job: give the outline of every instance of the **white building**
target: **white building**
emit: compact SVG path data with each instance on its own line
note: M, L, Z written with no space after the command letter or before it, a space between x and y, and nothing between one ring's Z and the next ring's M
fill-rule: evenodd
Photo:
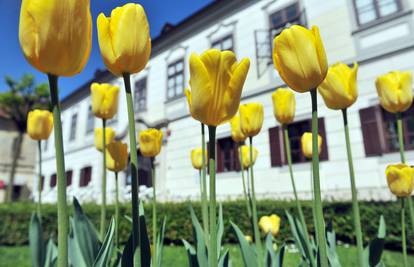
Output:
M189 156L191 149L200 146L200 124L191 118L183 92L189 79L188 59L192 52L201 53L211 47L233 50L239 58L251 58L251 65L242 96L242 102L261 102L265 108L265 121L261 132L253 141L259 152L259 156L255 166L256 188L258 197L283 198L293 198L291 185L282 145L280 128L273 116L271 93L284 84L273 67L271 56L272 37L288 24L319 25L329 64L341 61L350 64L355 61L359 63L358 83L359 89L359 99L349 110L349 122L359 198L372 199L389 198L384 172L386 164L399 161L398 146L394 117L379 108L374 81L377 76L392 70L414 70L414 39L413 16L414 0L271 0L228 0L215 1L176 25L166 25L161 35L153 40L152 56L145 70L132 76L138 131L149 126L162 128L165 134L165 140L162 150L155 163L159 198L163 200L180 200L197 197L199 193L198 172L192 168ZM119 85L121 90L118 116L110 124L118 132L118 137L128 142L126 105L123 81L104 71L96 74L91 80L63 100L62 107L66 168L70 183L68 191L69 197L74 195L83 200L99 201L102 171L102 156L93 146L93 126L102 126L90 111L90 82L108 82ZM350 186L341 112L328 110L319 96L320 133L324 139L324 150L320 167L322 192L325 198L350 198ZM220 198L239 197L242 193L241 175L238 170L237 151L230 137L229 124L218 127L217 155L218 159L217 193ZM305 161L299 151L299 138L303 131L310 129L311 104L309 94L297 94L297 109L295 123L289 126L296 181L300 196L309 198L310 184L310 163ZM56 201L55 153L52 138L44 147L44 198L49 201ZM408 163L412 163L414 159L414 112L413 107L404 114L405 137ZM147 172L149 163L140 160L140 182L151 187L151 180ZM108 172L108 193L112 195L114 186L112 174ZM120 182L127 198L126 174L122 174Z

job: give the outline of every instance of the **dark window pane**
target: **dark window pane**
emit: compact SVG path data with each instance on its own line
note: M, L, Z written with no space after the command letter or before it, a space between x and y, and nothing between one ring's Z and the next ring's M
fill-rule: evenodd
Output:
M213 42L211 46L214 48L218 49L222 51L227 50L234 51L233 42L233 36L232 34L224 37Z
M354 0L354 5L357 18L360 25L365 24L389 15L399 12L401 8L400 0Z
M184 91L184 60L182 59L170 64L167 68L167 99L172 99L179 96L183 95Z
M87 127L87 133L93 132L94 130L94 124L95 118L92 110L92 106L90 104L88 108Z
M51 188L55 187L57 182L57 178L56 174L52 174L50 180L50 186Z
M73 114L71 120L71 126L69 140L74 140L76 136L77 120L77 114Z
M237 148L238 148L237 144L233 141L231 137L226 137L228 138L223 138L218 140L217 143L217 163L218 169L217 167L217 172L223 172L238 171L240 168L238 152Z
M135 110L136 112L146 110L147 104L147 79L145 78L142 79L136 82L135 87L134 95L135 105Z

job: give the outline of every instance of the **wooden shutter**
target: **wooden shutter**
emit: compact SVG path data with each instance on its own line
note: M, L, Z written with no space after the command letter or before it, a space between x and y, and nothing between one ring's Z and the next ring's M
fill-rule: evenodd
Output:
M283 132L281 126L276 126L278 127L269 128L269 133L270 153L271 165L272 167L277 166L282 166L285 162L285 156L283 142Z
M41 176L41 181L40 179L41 186L41 190L42 192L44 188L44 184L45 178L44 176Z
M57 178L56 174L52 174L54 175L51 175L50 182L50 186L51 188L55 187L57 182Z
M327 160L329 159L328 152L328 148L326 132L325 128L324 119L325 118L319 118L318 121L318 132L320 136L321 136L323 141L322 144L322 150L320 156L320 160Z
M66 177L66 182L67 186L68 186L72 184L72 176L73 172L72 171L68 171L65 173Z
M373 106L375 107L370 107L359 110L361 126L363 137L365 152L366 156L370 156L381 155L384 147L384 139L380 137L383 136L383 131L381 126L382 124L381 120L378 106Z

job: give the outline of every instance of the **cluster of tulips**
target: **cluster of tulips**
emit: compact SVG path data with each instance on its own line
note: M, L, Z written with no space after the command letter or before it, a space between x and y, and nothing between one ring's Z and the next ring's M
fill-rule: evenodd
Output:
M318 28L314 26L310 29L295 25L284 30L273 41L273 62L278 73L289 88L278 88L272 95L275 117L283 128L286 153L297 211L298 219L286 213L297 245L302 253L302 264L310 266L339 266L332 236L332 229L325 228L321 197L319 169L319 153L322 140L318 134L317 91L322 96L328 108L342 111L351 185L354 229L358 251L358 266L376 266L380 261L382 248L375 244L364 251L347 116L347 110L357 99L357 63L351 68L340 62L329 67ZM217 213L216 190L216 128L222 124L230 122L234 141L240 146L240 160L242 167L242 179L247 212L250 219L254 236L246 238L234 222L232 227L238 237L245 266L282 266L284 246L276 251L272 242L279 229L280 217L275 214L258 219L255 190L254 163L258 153L253 146L253 139L260 132L263 122L263 106L259 103L240 104L242 90L251 64L247 57L238 62L233 52L210 49L199 55L192 53L189 60L190 80L186 94L191 116L201 124L201 148L192 151L193 166L199 170L202 211L202 227L191 209L191 214L195 235L196 247L184 241L191 266L229 266L229 253L220 247L223 230L222 208ZM64 267L68 265L68 242L69 224L67 208L65 171L58 88L58 76L72 76L80 72L86 63L91 49L92 24L89 0L23 0L21 9L19 39L25 58L38 70L48 75L51 94L52 112L35 110L29 114L28 133L35 140L47 139L53 127L55 144L58 191L58 239L57 266ZM141 71L149 60L151 48L148 22L143 8L138 4L130 3L113 10L110 18L101 13L97 20L99 46L104 63L110 72L117 76L122 76L125 85L129 126L130 168L132 183L132 234L117 264L124 266L159 266L161 262L157 252L153 252L152 263L148 260L151 256L145 222L138 194L138 167L136 131L130 80L130 75ZM116 178L118 172L126 168L128 157L127 145L115 140L115 132L106 126L106 121L114 116L118 107L117 101L119 88L108 84L92 84L91 89L93 113L102 120L102 127L95 130L95 143L103 158L102 209L100 248L93 266L109 266L112 250L113 222L105 236L106 168L114 172ZM404 263L407 267L405 213L405 202L408 202L414 231L414 214L410 197L413 189L414 169L405 163L401 113L409 108L413 101L411 73L395 71L377 78L376 85L381 105L388 111L396 114L400 144L401 163L387 166L386 173L389 188L402 202L401 214ZM312 106L312 132L303 134L302 148L305 155L312 159L313 220L315 227L315 241L309 234L295 185L287 127L294 119L296 103L294 91L301 93L310 93ZM145 156L153 158L160 152L162 133L154 128L139 133L140 152ZM161 247L155 243L162 241L162 237L156 235L155 185L154 187L153 224L153 250ZM265 246L262 242L259 227L266 233ZM205 126L207 126L209 142L206 149ZM377 241L385 237L380 229ZM82 214L76 204L77 215ZM116 217L116 226L119 215L117 208ZM254 245L249 244L248 239L254 241ZM250 144L244 145L246 138ZM207 182L207 164L209 170ZM247 180L244 176L247 169Z

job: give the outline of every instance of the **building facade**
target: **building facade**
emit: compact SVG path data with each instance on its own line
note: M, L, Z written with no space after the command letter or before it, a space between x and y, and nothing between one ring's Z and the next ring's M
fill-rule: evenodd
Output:
M339 61L349 64L359 62L358 78L359 98L349 110L349 123L359 197L366 199L389 199L384 171L387 164L399 161L398 144L394 117L380 108L374 82L377 76L392 70L414 70L414 20L413 16L414 0L337 0L333 1L315 0L233 0L229 1L215 1L176 25L167 25L159 36L153 40L152 54L149 63L143 71L132 76L137 131L150 127L162 128L165 136L161 154L155 159L158 199L178 201L199 196L199 183L198 172L191 167L190 150L200 146L200 124L190 117L184 92L189 80L188 57L194 52L199 54L212 47L234 51L239 59L247 57L251 60L250 70L242 93L242 103L259 102L264 105L265 121L261 132L254 140L254 145L260 152L255 165L256 189L258 197L287 199L293 196L281 135L281 126L274 120L271 93L277 88L285 85L273 67L271 54L273 38L287 25L300 24L309 27L313 25L319 26L330 65ZM126 105L123 80L103 70L89 81L62 101L63 133L69 196L75 196L85 201L99 201L102 171L102 156L93 146L93 128L102 125L91 113L89 87L91 82L108 82L120 86L119 111L117 117L109 123L117 132L117 138L128 142ZM320 167L322 195L326 199L350 199L350 186L341 112L328 109L318 95L319 127L324 143ZM242 193L241 175L236 146L230 138L230 127L226 124L217 128L217 194L221 199L241 197ZM300 153L300 137L303 132L310 130L311 108L310 96L306 94L296 94L297 106L295 121L289 128L297 189L302 198L310 198L310 164ZM52 138L44 146L44 199L53 202L56 198L56 183L54 147ZM403 114L408 163L414 160L414 112L413 108ZM139 158L141 190L144 196L151 185L148 160ZM127 201L129 194L128 171L121 175L122 194ZM108 174L108 186L109 202L113 196L114 182L112 174Z

